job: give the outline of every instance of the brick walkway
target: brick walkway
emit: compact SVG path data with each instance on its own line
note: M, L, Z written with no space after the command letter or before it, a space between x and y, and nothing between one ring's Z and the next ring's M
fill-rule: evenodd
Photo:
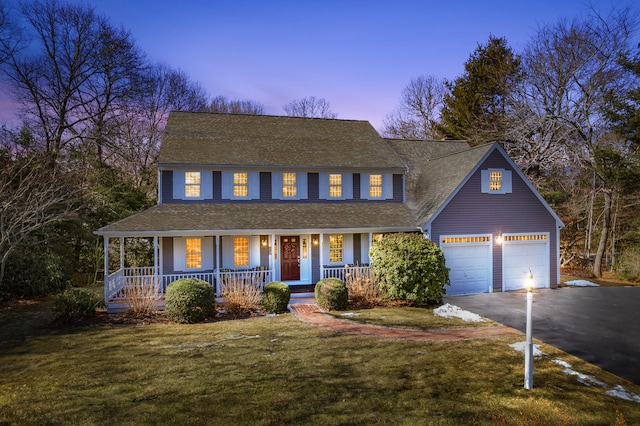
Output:
M294 304L290 306L291 310L299 320L317 326L334 331L349 334L356 334L376 337L398 339L428 341L446 341L522 335L520 331L503 325L492 327L482 327L455 329L421 330L401 329L358 324L349 321L337 319L325 313L314 304Z

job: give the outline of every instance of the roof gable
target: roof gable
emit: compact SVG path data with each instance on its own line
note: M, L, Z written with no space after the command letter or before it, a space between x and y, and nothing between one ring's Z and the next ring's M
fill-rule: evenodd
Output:
M179 112L170 112L159 156L159 164L191 164L235 167L239 166L258 167L323 168L382 169L403 170L404 164L392 149L367 121L249 115Z

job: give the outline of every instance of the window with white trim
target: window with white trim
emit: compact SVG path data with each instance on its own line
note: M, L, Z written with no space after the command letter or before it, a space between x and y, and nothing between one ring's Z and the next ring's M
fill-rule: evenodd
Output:
M502 191L502 186L503 174L502 170L490 170L489 175L489 191L492 192Z
M185 264L187 269L198 269L202 268L202 238L186 238L185 242L186 244L186 262Z
M339 263L343 262L343 235L330 235L329 240L329 261L332 263Z
M293 198L297 197L297 184L296 173L282 173L282 194L283 198Z
M369 175L369 198L381 198L383 194L383 180L382 175L377 175L371 174L373 175Z
M234 266L249 266L249 237L235 237L234 240Z
M329 174L329 198L342 198L343 194L342 188L343 190L342 174Z
M185 172L185 197L191 198L200 197L201 195L201 176L200 172Z
M248 173L244 172L237 172L233 174L233 193L234 197L248 197Z

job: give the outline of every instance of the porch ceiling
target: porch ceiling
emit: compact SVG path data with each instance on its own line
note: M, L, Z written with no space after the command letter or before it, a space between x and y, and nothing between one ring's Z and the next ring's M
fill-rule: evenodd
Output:
M134 215L99 229L95 233L99 235L115 236L128 235L149 235L174 233L196 233L206 231L216 232L233 231L324 230L377 230L381 232L417 230L418 224L412 213L406 205L398 203L334 203L248 204L160 204Z

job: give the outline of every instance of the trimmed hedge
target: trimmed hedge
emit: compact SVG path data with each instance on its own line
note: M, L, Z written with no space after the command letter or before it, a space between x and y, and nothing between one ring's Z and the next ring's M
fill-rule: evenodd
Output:
M275 281L267 283L261 296L261 302L262 306L267 312L276 313L282 313L287 312L291 294L289 286L282 282Z
M167 288L165 299L165 314L170 320L180 323L192 323L201 322L215 315L215 293L211 285L204 281L193 278L184 278L172 282Z
M327 310L345 310L348 306L348 291L346 285L342 280L335 278L327 278L317 282L315 289L315 297L317 305L321 308Z

